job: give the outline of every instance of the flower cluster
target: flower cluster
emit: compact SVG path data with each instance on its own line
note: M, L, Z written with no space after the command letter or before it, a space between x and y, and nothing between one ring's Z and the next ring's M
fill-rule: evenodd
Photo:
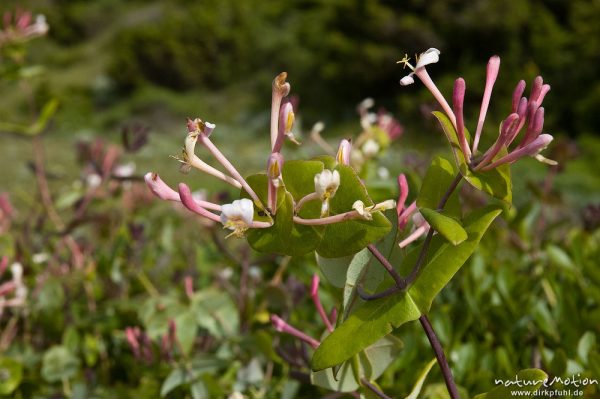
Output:
M28 294L28 290L23 281L23 267L20 263L16 262L10 266L11 275L11 280L0 285L0 317L3 313L5 308L9 308L11 307L15 308L24 306ZM9 260L7 256L5 256L0 259L0 276L5 272L8 266Z
M14 14L9 11L6 11L3 16L3 25L0 31L0 47L12 43L24 42L37 37L45 35L48 32L49 28L44 15L38 15L33 19L31 12L27 11L20 11L16 10Z
M457 133L459 147L466 161L473 170L487 171L504 164L510 164L525 156L531 156L543 162L555 164L539 154L554 138L548 134L543 134L544 110L541 106L544 98L550 89L549 84L544 84L541 76L536 77L533 83L529 98L522 96L525 89L525 83L522 79L514 90L511 113L502 121L498 138L492 146L482 154L478 154L478 147L494 84L499 72L500 60L499 56L492 56L488 62L487 69L486 82L475 134L471 145L467 137L463 114L463 105L466 88L466 84L463 78L458 78L454 85L452 107L447 102L427 72L426 65L438 62L440 53L437 49L431 48L418 56L416 66L410 65L407 55L400 62L413 71L399 81L402 86L414 83L413 76L417 76L430 91L438 102L452 123ZM520 141L506 154L502 156L502 149L508 149L522 130L526 131Z
M271 122L271 151L267 159L266 175L268 179L267 200L265 204L242 175L212 141L210 137L216 125L200 119L188 119L187 124L188 133L180 156L175 157L182 165L181 170L186 173L194 169L218 178L235 188L243 190L249 198L242 198L229 204L221 205L195 198L187 184L180 183L177 190L172 189L155 173L146 173L145 180L152 193L164 200L179 202L191 211L213 222L221 223L226 229L232 230L231 236L243 237L248 229L264 229L272 226L277 212L279 188L286 187L282 177L284 161L281 151L286 138L299 145L292 131L295 116L292 103L284 98L290 93L290 84L286 82L287 74L284 72L274 78L272 87ZM365 208L355 207L347 212L329 216L329 202L335 195L340 185L340 175L338 171L326 169L314 176L314 191L294 203L293 222L305 225L323 225L340 222L351 219L372 219L372 213L393 208L396 204L391 200ZM303 219L297 215L305 203L318 199L322 203L320 219ZM196 147L198 143L211 153L226 171L224 172L206 163L196 155ZM337 162L343 165L349 165L352 149L350 141L343 140L338 151ZM390 135L398 136L401 132L401 127L391 116L382 114L381 123ZM255 220L255 207L261 213L269 220Z

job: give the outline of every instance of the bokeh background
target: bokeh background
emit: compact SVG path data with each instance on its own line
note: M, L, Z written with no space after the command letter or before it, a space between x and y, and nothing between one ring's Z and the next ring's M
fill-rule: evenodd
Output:
M182 177L175 159L186 133L185 117L200 117L217 124L214 139L246 174L263 169L268 143L271 80L281 71L287 71L297 106L297 132L306 145L294 151L298 158L319 152L307 133L316 121L325 122L324 138L335 147L338 140L361 132L355 106L367 96L394 115L404 127L403 135L380 160L390 185L398 172L411 173L411 186L418 187L419 173L435 153L446 152L444 135L429 114L438 106L420 83L401 88L397 81L408 72L395 62L433 46L441 51L440 62L427 69L447 98L458 75L467 81L466 126L475 126L484 85L486 60L496 53L502 60L483 139L484 145L495 140L498 123L509 113L512 90L520 78L530 83L540 73L553 88L545 100L545 131L556 136L546 155L561 162L555 169L529 160L513 167L515 207L444 294L431 318L448 350L460 385L472 394L489 390L493 376L505 376L532 365L558 373L585 372L600 377L600 365L595 336L600 333L600 272L598 266L600 237L600 0L472 1L450 0L288 0L279 2L222 0L127 0L2 0L0 11L28 10L45 15L50 28L47 36L31 41L17 57L26 70L2 59L0 89L0 192L8 192L16 214L11 229L2 230L1 254L22 262L31 285L31 310L15 317L19 339L0 341L4 356L22 363L24 380L14 397L157 397L163 381L175 368L171 362L142 364L132 354L122 333L127 326L139 325L158 336L168 329L167 318L151 320L153 302L166 301L172 316L182 313L183 276L193 276L197 290L228 289L239 284L239 264L223 254L223 243L167 206L133 195L131 186L120 187L91 202L88 218L68 230L83 249L85 268L71 270L71 255L39 205L35 174L35 147L30 139L6 127L35 121L44 104L56 100L59 107L41 136L48 182L58 213L68 220L86 192L89 143L122 145L124 132L149 131L148 144L139 151L123 151L119 160L138 177L153 169L172 185L183 179L214 194L225 188L198 175ZM257 276L239 320L242 332L217 334L201 322L192 354L228 353L229 365L220 364L201 380L210 397L222 397L239 390L250 397L318 397L326 392L294 380L269 349L278 338L268 327L268 313L276 309L316 332L319 325L305 295L310 276L317 269L313 259L292 260L283 280L278 260L268 259ZM395 397L409 394L418 369L430 359L428 348L416 327L400 335L409 351L383 377L382 387ZM61 347L65 368L39 375L47 351ZM445 397L436 368L422 397ZM164 394L174 398L195 395L188 380ZM332 288L324 288L324 301L333 306L337 294ZM240 304L234 301L224 308L230 318ZM34 254L48 254L49 260L34 262ZM3 332L12 319L2 316ZM261 346L260 357L252 351Z

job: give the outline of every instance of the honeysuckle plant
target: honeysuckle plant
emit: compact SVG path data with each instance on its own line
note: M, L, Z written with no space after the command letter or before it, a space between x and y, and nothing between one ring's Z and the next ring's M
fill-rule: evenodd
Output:
M266 172L243 176L211 140L215 125L199 118L188 120L184 149L178 158L184 172L197 170L221 180L239 191L239 198L228 204L218 204L195 198L185 182L172 189L154 172L144 177L151 191L161 199L182 203L188 210L231 231L230 236L246 240L255 251L292 256L315 254L321 272L332 285L342 291L339 306L327 315L319 299L319 276L313 278L311 296L325 328L321 337L314 337L276 315L270 317L276 331L294 336L313 351L310 367L312 384L342 392L358 391L387 398L375 381L400 352L402 345L392 332L407 322L419 320L430 342L452 398L459 398L459 392L440 343L428 319L433 300L473 253L490 225L512 201L510 165L527 155L548 162L538 154L553 138L543 132L544 109L540 106L550 88L540 77L535 79L529 99L523 97L524 81L519 82L514 94L511 112L501 123L499 136L488 150L480 151L479 146L492 89L498 73L500 59L496 55L489 60L484 95L473 140L464 124L463 105L466 84L461 77L456 81L450 106L427 72L426 67L439 61L440 51L430 49L418 56L414 67L406 56L401 62L412 71L399 81L402 87L415 82L415 75L433 94L444 112L434 112L450 144L455 159L437 157L431 162L414 201L408 203L409 189L405 175L398 176L398 197L374 204L360 176L360 164L352 162L357 143L363 156L372 156L378 152L382 141L377 139L382 131L390 140L402 133L402 126L387 114L373 115L368 111L374 104L369 98L358 106L363 132L358 140L343 139L336 153L311 159L285 160L283 154L285 140L299 144L292 132L295 111L287 98L291 88L285 72L273 79L270 127L270 151L266 151ZM499 201L467 212L461 208L457 190L463 180ZM198 143L219 162L223 171L209 165L195 151ZM316 125L310 135L316 141L321 140L322 125ZM539 378L543 373L535 370L524 373L531 379ZM412 397L417 397L421 384L417 383ZM524 137L513 145L520 131Z

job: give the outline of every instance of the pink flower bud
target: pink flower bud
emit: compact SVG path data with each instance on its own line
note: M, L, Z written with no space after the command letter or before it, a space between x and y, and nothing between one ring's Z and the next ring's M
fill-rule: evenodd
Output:
M337 162L340 164L346 165L350 165L351 155L352 148L351 139L343 139L340 143L336 157Z
M205 217L213 221L217 222L221 221L219 217L206 209L199 204L193 197L191 192L188 186L184 183L180 183L178 189L179 187L179 195L184 206L193 212Z
M517 110L518 110L522 95L524 91L526 86L526 82L524 80L520 80L516 86L514 92L513 91L512 104L512 113L518 113Z
M397 179L399 188L399 195L398 200L396 205L397 213L399 219L404 209L404 206L409 193L409 189L406 177L404 174L400 174Z
M453 107L456 118L456 125L457 133L459 144L468 163L471 157L471 153L465 134L464 129L463 106L466 88L466 84L463 78L457 78L454 85L453 96Z

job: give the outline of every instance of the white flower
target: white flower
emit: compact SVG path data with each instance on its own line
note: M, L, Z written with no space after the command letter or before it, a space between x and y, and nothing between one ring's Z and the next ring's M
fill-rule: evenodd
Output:
M413 67L409 62L408 56L406 56L400 61L397 62L402 63L413 71L407 75L400 80L400 85L405 86L414 83L414 79L413 76L418 69L426 66L433 63L437 63L439 60L440 51L434 48L430 48L418 56L416 66Z
M123 178L131 177L134 173L136 168L136 166L134 162L130 162L116 166L113 172L114 176L118 177Z
M239 237L243 236L244 232L249 228L253 221L254 207L253 202L249 199L244 198L244 199L232 201L233 203L224 205L222 206L220 218L224 227L234 231L233 234Z
M22 280L23 271L23 267L20 262L16 262L11 265L11 271L14 283L15 282L18 286Z
M368 158L375 156L379 152L380 148L380 145L374 140L372 139L368 139L362 147L362 151L364 155Z
M362 217L366 220L372 220L372 214L379 211L384 211L390 209L396 208L396 202L392 199L370 206L366 207L362 201L358 200L353 203L352 208Z
M420 55L417 61L417 64L415 68L416 69L423 67L429 64L436 63L439 61L440 50L433 48L429 48L429 49L422 53Z
M333 171L326 169L324 171L315 175L314 179L315 187L315 191L321 200L327 200L334 196L340 184L340 173L336 170Z

